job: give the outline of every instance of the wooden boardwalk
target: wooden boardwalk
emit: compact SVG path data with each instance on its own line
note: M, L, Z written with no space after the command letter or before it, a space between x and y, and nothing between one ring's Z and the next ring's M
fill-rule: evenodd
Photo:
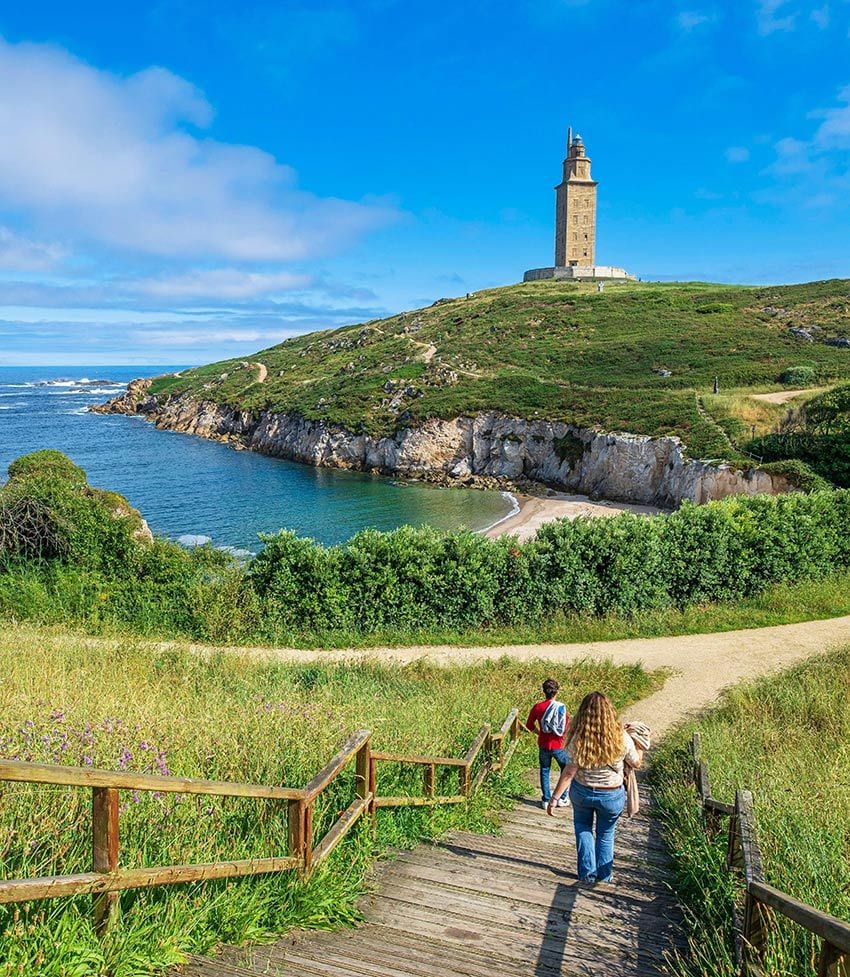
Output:
M216 958L196 958L179 972L188 977L251 977L258 974L294 977L557 977L561 975L605 975L609 977L646 977L663 973L665 954L682 940L678 908L670 891L667 852L655 824L644 809L635 819L622 818L618 830L614 885L588 887L577 884L571 809L559 809L556 820L548 817L535 800L528 796L503 818L502 833L496 837L457 831L379 864L373 875L372 891L362 899L363 923L355 929L291 934L272 945L226 949ZM643 804L650 800L646 786L642 787Z

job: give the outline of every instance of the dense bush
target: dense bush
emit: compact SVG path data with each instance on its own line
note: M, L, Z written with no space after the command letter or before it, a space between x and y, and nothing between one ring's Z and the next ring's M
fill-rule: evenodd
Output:
M817 376L815 368L811 366L802 365L787 368L779 375L779 382L790 387L806 387L811 386L815 383Z
M811 472L833 484L850 489L850 433L817 434L805 432L796 432L768 434L749 443L747 450L763 458L770 463L781 463L795 462L805 465Z
M492 542L468 532L446 533L406 527L391 533L363 532L344 546L327 548L287 533L267 538L266 547L248 571L260 600L264 619L289 632L350 630L362 634L384 629L471 628L522 621L531 623L556 612L592 615L635 612L746 597L774 583L817 577L850 565L850 492L823 492L806 495L737 497L701 506L686 504L669 516L651 518L623 515L612 519L560 521L542 527L533 541L520 546L509 538Z
M850 487L850 385L844 384L815 397L798 410L790 413L779 433L770 434L754 440L748 445L748 450L770 462L793 460L806 464L816 475L842 487Z
M144 531L141 516L121 496L91 488L87 485L85 473L59 452L48 450L22 456L9 466L9 480L0 490L0 565L17 560L64 560L82 566L114 572L136 552L136 536Z
M246 567L210 546L188 551L168 541L139 539L137 517L122 498L93 490L53 458L49 475L38 465L15 463L16 474L0 492L0 615L51 622L73 620L89 626L127 626L145 634L186 635L212 641L342 640L380 634L419 635L521 625L533 626L556 615L626 615L748 597L773 584L816 578L850 567L850 491L731 498L701 506L686 504L670 515L651 518L623 515L611 519L560 521L543 526L533 541L520 545L512 537L490 540L469 531L443 532L405 527L389 533L365 530L343 545L326 547L287 531L264 538L265 549ZM36 547L15 543L32 523L47 530Z

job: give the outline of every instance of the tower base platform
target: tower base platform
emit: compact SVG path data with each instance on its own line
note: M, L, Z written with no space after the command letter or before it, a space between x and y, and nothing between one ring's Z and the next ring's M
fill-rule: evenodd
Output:
M636 281L637 277L628 273L624 269L611 266L564 266L533 269L526 271L522 281L527 282L545 279L564 279L580 281L607 280Z

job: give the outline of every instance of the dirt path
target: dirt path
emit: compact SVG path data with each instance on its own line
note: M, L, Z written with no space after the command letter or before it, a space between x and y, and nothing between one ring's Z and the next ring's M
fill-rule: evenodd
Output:
M223 650L255 660L288 662L343 661L380 661L406 664L421 659L442 666L508 657L520 660L542 659L559 665L584 659L610 660L618 664L638 664L652 670L663 668L671 671L662 689L627 710L627 716L646 720L658 735L713 703L724 689L740 681L775 671L850 642L850 616L837 618L764 628L709 634L623 640L577 644L551 644L490 647L419 647L360 650L308 650L261 648L231 648ZM222 649L192 644L191 649L199 653L217 652Z
M759 400L767 403L783 405L798 396L805 393L812 393L812 390L789 390L770 393L752 394L751 399Z
M256 381L257 383L261 384L265 382L267 378L268 374L268 370L265 364L257 362L252 364L258 368L258 373Z

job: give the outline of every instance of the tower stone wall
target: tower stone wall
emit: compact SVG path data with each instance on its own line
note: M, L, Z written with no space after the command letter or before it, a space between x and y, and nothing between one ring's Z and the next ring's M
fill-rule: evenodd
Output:
M587 156L580 136L573 137L569 134L567 156L563 162L563 180L556 188L555 267L593 266L595 261L596 196L597 182L591 179L591 160Z
M601 291L604 281L624 281L635 280L635 276L628 273L621 267L595 265L596 205L597 182L591 177L591 164L580 135L574 138L570 128L567 141L567 155L563 162L563 179L556 187L555 260L553 267L531 269L525 272L523 280L529 282L547 279L567 279L577 281L597 281Z

